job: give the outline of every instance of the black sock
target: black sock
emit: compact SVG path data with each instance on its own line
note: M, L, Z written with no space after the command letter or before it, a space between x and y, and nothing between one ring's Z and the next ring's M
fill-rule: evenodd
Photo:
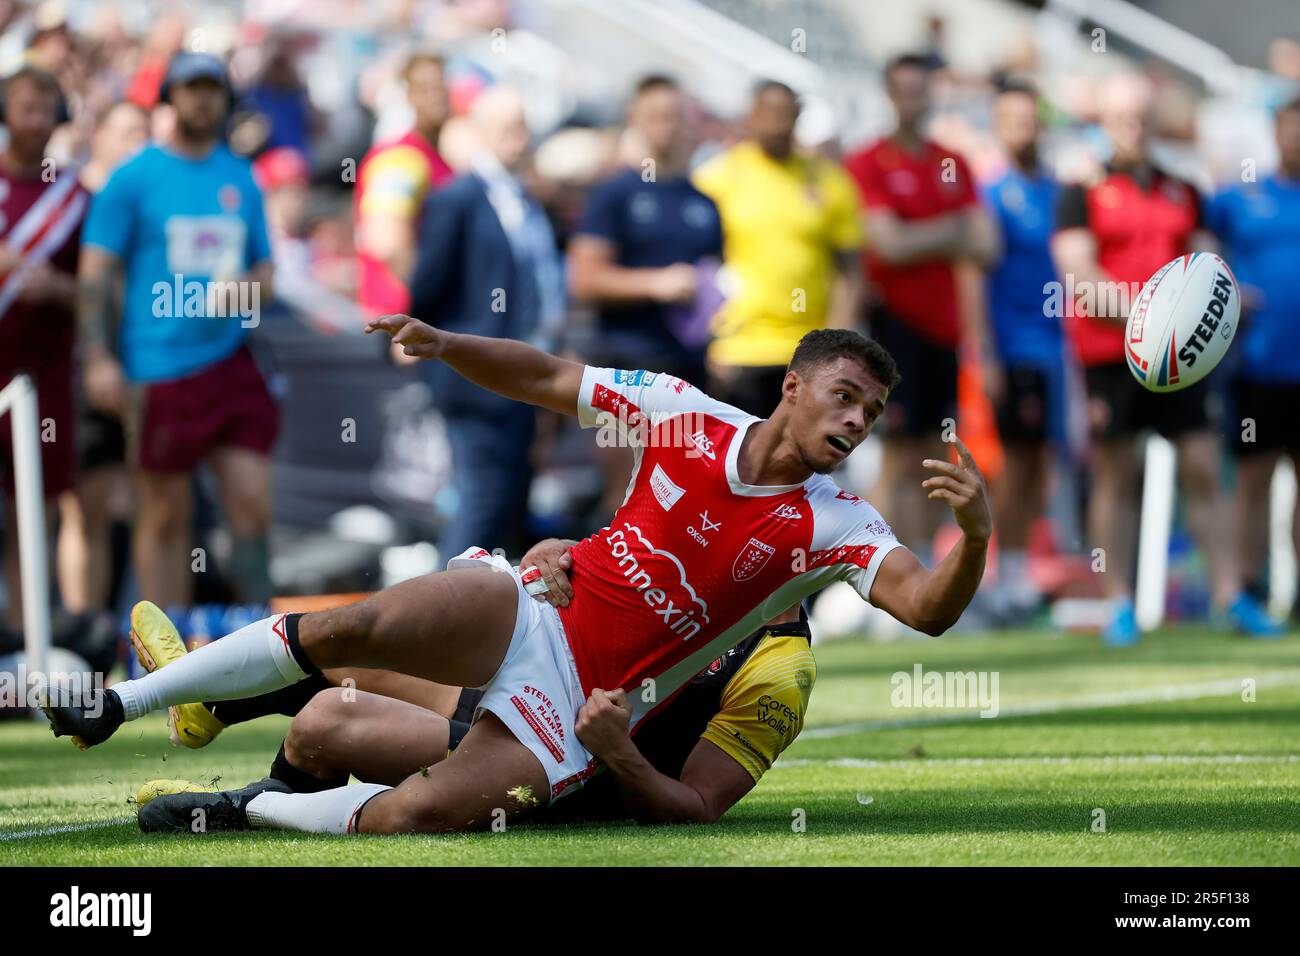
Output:
M283 742L269 772L270 778L280 781L300 793L314 793L347 785L349 775L345 774L338 777L323 779L312 775L292 765L287 759Z
M451 718L449 721L449 734L448 751L454 751L460 744L472 725L468 722Z
M314 671L302 680L289 686L254 697L234 700L209 702L203 705L218 719L227 726L248 721L269 714L295 715L319 692L333 686L320 671Z
M115 725L119 725L125 721L124 712L124 708L119 695L109 687L104 693L103 698L103 706L106 713L111 715L110 718Z

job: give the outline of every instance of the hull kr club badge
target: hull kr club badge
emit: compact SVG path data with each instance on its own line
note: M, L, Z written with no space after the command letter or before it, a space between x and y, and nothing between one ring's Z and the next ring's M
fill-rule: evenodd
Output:
M734 581L741 582L748 580L758 573L775 552L775 548L751 537L733 563L732 573Z

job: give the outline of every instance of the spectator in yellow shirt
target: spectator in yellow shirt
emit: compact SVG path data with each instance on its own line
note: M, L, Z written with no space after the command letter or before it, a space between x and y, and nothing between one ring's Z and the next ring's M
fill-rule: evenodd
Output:
M782 83L768 80L758 85L747 121L749 138L699 167L693 178L697 187L717 203L724 232L724 272L720 282L727 299L714 320L714 338L709 350L710 394L755 415L768 415L779 392L793 350L804 333L823 327L853 327L858 321L863 285L858 255L863 239L856 185L836 164L819 157L800 155L795 151L794 130L800 107L795 93Z

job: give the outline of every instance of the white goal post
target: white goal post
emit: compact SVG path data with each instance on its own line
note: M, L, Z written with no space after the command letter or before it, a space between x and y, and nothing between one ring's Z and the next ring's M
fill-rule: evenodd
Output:
M19 373L0 392L0 415L8 413L11 418L13 461L26 658L25 663L29 681L34 678L43 685L51 640L49 571L37 398L34 384L28 375Z
M1167 586L1168 552L1177 482L1177 453L1174 445L1158 435L1151 435L1146 442L1144 457L1144 479L1140 518L1135 610L1138 626L1145 631L1159 627L1164 620ZM1296 595L1296 563L1291 528L1297 502L1297 479L1290 461L1284 456L1273 473L1268 504L1270 509L1269 536L1269 609L1276 617L1285 618L1290 611Z

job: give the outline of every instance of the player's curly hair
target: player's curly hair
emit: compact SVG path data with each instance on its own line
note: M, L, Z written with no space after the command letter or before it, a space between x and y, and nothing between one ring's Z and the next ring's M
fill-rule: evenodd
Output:
M838 358L850 358L859 362L890 392L901 382L902 376L893 357L880 343L856 331L847 329L819 329L808 333L801 339L791 359L789 370L801 373Z

